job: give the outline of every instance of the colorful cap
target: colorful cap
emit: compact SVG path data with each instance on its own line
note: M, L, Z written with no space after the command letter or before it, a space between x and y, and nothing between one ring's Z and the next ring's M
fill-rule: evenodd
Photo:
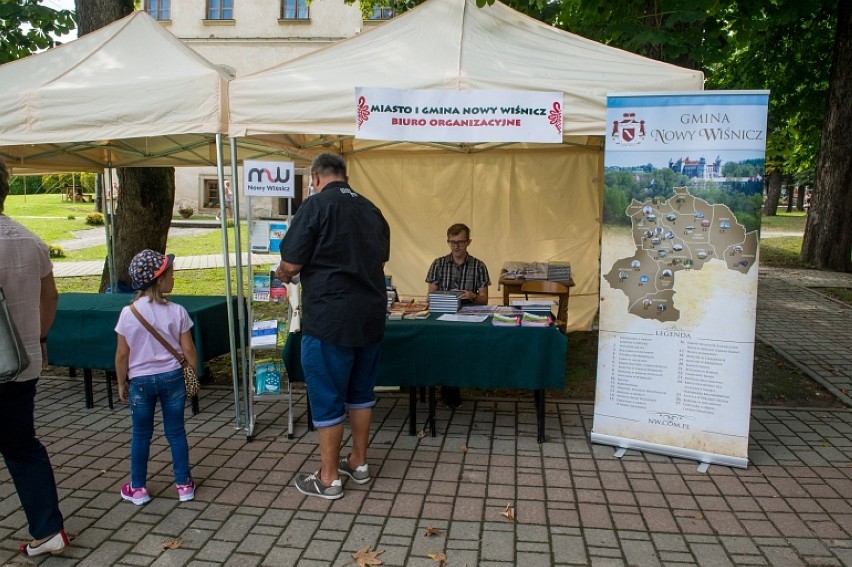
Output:
M165 255L159 252L149 249L145 249L134 256L130 263L128 270L134 290L144 290L153 284L157 278L164 274L173 263L175 258L174 254Z

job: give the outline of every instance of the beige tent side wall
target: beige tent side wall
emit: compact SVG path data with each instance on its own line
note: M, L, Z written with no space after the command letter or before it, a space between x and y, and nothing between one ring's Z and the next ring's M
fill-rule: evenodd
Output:
M492 303L498 303L502 293L496 284L504 261L570 261L576 286L572 290L569 308L569 330L589 330L598 307L603 153L599 147L560 147L523 150L490 151L478 154L461 154L448 152L398 153L372 152L347 156L350 179L353 186L381 208L391 227L391 259L386 268L402 297L424 297L426 293L425 275L433 259L448 252L446 230L452 223L461 222L471 227L470 253L487 263L492 282L489 292Z

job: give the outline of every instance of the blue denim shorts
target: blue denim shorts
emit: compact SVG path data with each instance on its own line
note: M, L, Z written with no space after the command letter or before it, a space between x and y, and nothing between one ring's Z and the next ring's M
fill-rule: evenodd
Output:
M376 402L374 390L377 373L380 348L380 342L363 347L347 347L326 343L310 335L302 335L301 357L311 408L313 425L318 428L337 425L346 421L346 409L364 409L373 407Z

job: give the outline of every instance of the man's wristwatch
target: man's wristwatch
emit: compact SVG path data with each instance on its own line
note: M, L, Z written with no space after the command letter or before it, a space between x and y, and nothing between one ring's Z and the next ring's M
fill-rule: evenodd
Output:
M42 344L46 344L47 342L47 338L45 335L44 337L40 337L39 342Z

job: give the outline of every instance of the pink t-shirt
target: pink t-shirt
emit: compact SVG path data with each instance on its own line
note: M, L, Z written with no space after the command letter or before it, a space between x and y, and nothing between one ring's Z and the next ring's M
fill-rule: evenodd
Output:
M115 331L126 338L130 351L129 358L128 379L171 371L180 368L180 364L141 323L127 306L122 309ZM172 302L161 304L150 301L144 296L134 302L137 310L163 337L179 353L183 352L180 346L180 335L192 328L193 323L184 307Z

